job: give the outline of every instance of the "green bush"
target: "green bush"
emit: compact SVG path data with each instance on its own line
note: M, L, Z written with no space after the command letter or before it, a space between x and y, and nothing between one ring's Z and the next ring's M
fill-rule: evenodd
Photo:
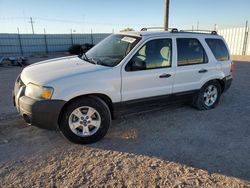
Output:
M92 44L86 43L84 44L75 44L71 46L68 50L69 53L73 55L79 55L83 53L85 53L95 45Z
M68 50L69 53L73 55L79 55L81 51L81 45L79 44L75 44L71 46Z

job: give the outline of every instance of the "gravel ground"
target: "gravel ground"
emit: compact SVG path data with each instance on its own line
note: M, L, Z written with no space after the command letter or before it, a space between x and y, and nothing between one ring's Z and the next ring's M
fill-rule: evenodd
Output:
M12 105L10 93L16 76L22 70L18 68L0 68L0 89L1 93L0 106L0 187L78 187L101 187L105 186L112 187L206 187L250 187L250 89L250 63L242 62L236 62L233 84L229 91L223 95L219 106L215 109L208 111L198 111L188 106L178 105L171 105L163 109L153 111L146 113L121 117L113 122L108 134L104 139L97 143L85 146L69 143L59 132L49 131L26 125L16 113Z

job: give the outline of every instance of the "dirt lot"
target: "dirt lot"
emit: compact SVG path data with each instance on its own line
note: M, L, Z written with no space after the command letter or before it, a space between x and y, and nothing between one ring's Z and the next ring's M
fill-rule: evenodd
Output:
M43 130L35 127L27 126L17 114L12 106L11 91L16 76L22 70L18 68L0 68L0 187L45 187L62 187L66 186L75 187L101 187L105 186L114 187L222 187L250 187L250 75L250 63L238 61L235 65L235 71L233 84L229 91L223 96L220 104L216 109L209 111L198 111L188 106L178 105L171 105L163 109L141 114L124 117L114 121L107 136L100 142L86 146L72 144L62 137L59 132Z

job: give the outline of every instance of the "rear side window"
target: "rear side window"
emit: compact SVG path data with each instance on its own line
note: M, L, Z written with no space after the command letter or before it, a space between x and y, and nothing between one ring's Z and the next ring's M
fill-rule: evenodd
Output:
M218 39L205 39L208 45L215 57L218 61L225 61L229 60L229 53L224 42L222 41L224 40Z
M197 64L207 63L208 61L208 59L204 49L201 44L197 39L191 38L178 38L177 41L178 62L178 66L190 65Z

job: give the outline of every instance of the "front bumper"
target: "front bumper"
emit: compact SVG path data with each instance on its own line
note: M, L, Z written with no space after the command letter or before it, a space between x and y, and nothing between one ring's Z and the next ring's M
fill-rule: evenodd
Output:
M37 126L41 128L50 129L58 129L58 119L62 108L66 102L62 100L36 100L28 97L24 95L25 89L25 84L18 88L18 84L15 84L15 88L13 92L13 100L15 107L16 105L17 110L27 123Z

